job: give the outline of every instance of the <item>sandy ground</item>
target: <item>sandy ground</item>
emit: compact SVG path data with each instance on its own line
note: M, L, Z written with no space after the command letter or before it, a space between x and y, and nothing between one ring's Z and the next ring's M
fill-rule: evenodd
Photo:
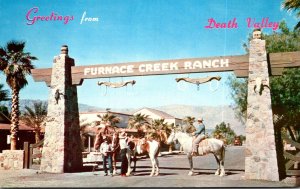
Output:
M40 173L39 169L25 169L17 171L4 170L0 171L0 186L3 187L272 187L296 187L295 179L290 179L289 182L285 181L276 182L256 180L247 180L243 179L244 173L244 148L239 146L228 147L226 151L225 167L226 175L227 176L221 177L214 175L217 165L213 155L208 155L194 158L195 176L188 176L189 167L186 155L176 152L172 154L165 153L159 158L160 168L160 175L155 177L150 177L151 167L150 159L146 158L140 159L137 163L137 169L133 176L123 177L117 175L113 177L105 176L101 164L93 171L93 166L86 166L86 171L84 172L59 174L45 173ZM120 164L118 161L117 166L119 172Z

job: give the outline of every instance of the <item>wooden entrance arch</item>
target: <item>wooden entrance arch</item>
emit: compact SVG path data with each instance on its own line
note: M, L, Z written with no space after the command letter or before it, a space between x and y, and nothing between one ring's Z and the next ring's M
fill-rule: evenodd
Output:
M248 55L228 56L222 56L202 58L192 58L168 60L150 61L109 64L94 65L86 66L75 66L74 60L68 56L68 47L64 45L61 49L61 54L54 59L52 68L40 69L33 69L32 74L35 81L44 81L50 88L48 103L48 118L46 126L41 169L43 171L56 173L71 172L79 170L82 165L82 157L80 149L79 122L77 94L76 87L82 84L84 79L117 77L174 74L233 71L237 77L248 77L248 99L246 133L246 142L245 179L257 179L277 181L280 179L274 134L274 128L272 114L270 89L260 90L262 86L269 86L269 75L281 75L284 68L295 67L300 67L300 52L276 53L267 54L265 47L265 41L260 39L254 38L250 43L250 50Z

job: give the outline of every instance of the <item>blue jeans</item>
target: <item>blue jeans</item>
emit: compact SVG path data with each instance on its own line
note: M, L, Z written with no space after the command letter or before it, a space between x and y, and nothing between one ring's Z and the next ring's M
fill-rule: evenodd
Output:
M106 164L108 163L108 165L111 175L113 172L112 163L112 159L110 154L109 154L106 156L102 155L103 161L103 168L105 173L107 173L107 168Z

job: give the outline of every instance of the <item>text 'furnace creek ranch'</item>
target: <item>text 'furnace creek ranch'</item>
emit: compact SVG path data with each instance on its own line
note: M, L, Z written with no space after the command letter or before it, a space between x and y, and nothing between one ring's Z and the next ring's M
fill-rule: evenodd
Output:
M151 63L136 64L118 65L113 65L89 67L84 68L84 75L97 75L116 74L137 73L160 72L170 71L177 70L197 70L210 68L214 68L229 67L229 59L212 59L208 60L204 60L186 61L179 62L177 61L173 62Z

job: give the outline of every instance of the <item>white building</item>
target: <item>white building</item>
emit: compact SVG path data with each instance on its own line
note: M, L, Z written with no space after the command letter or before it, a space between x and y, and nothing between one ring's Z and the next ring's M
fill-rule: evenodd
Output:
M103 124L95 124L95 122L101 122L101 118L97 116L99 115L102 116L108 113L107 111L103 111L101 112L85 112L79 113L80 125L84 125L87 124L87 128L84 128L85 134L84 134L86 138L83 142L84 142L84 148L89 152L94 150L93 147L95 136L98 131L98 129L104 126ZM115 112L109 111L110 114L114 115L119 118L120 118L120 123L117 124L117 127L122 128L127 128L129 120L132 116L138 114L148 115L149 120L150 122L156 119L164 119L165 123L177 125L181 126L182 124L182 119L176 118L173 116L162 111L157 110L150 108L142 108L136 112L132 115L130 114Z
M171 124L173 123L175 127L177 125L181 126L182 124L182 119L178 118L175 117L165 112L150 108L142 108L133 114L133 115L140 114L144 115L148 115L148 119L149 118L153 120L160 119L164 119L165 121L165 123Z
M102 112L84 112L79 114L79 116L81 124L87 123L88 124L94 123L96 121L101 121L101 120L98 116L98 115L102 116L108 113L106 112L108 111L104 111ZM129 118L133 116L130 114L121 113L117 112L112 112L110 111L109 113L116 116L116 117L120 118L120 123L116 124L119 128L125 128L127 127ZM91 126L97 126L92 124Z

